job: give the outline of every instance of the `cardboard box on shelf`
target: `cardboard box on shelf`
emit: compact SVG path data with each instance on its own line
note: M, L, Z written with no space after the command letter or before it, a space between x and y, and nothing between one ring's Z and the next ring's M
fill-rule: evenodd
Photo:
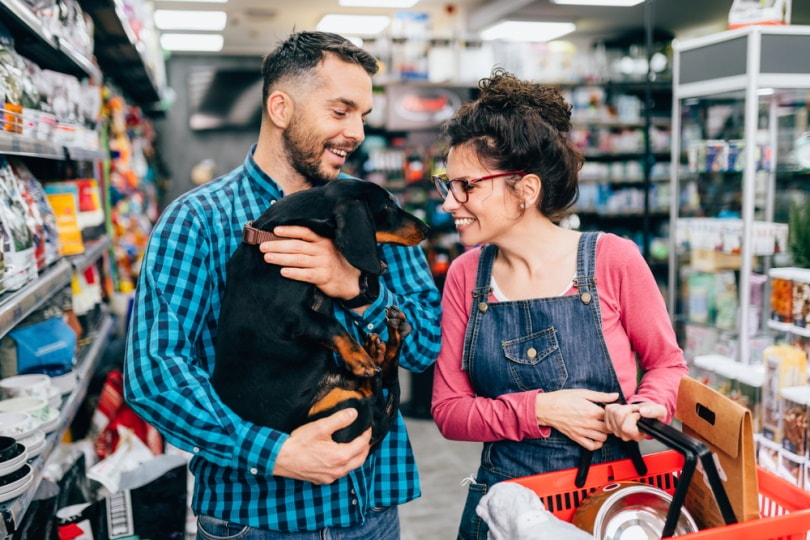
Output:
M741 255L733 253L726 253L714 250L702 249L695 249L690 252L690 264L692 268L705 272L715 272L721 270L738 270L741 266Z

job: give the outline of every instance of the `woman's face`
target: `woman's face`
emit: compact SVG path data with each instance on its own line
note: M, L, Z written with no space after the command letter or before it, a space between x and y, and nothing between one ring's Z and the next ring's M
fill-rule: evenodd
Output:
M502 176L475 182L468 185L467 202L459 202L452 191L448 193L442 206L443 210L451 214L462 243L467 246L472 246L487 243L496 243L501 236L507 233L522 213L519 208L520 201L507 181L514 182L514 178L509 176ZM451 148L447 158L447 175L449 179L464 179L470 181L486 176L494 175L507 171L495 170L484 166L470 145L461 145Z

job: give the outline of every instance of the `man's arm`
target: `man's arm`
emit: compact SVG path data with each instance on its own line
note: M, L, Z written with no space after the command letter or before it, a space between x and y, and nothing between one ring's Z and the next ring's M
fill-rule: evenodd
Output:
M212 322L212 303L219 301L210 254L212 250L202 221L190 213L182 218L168 211L155 228L144 256L130 324L125 362L125 397L136 412L162 433L168 442L218 465L250 471L254 474L274 474L320 483L329 483L362 464L368 454L370 433L366 433L350 444L334 443L330 433L352 423L351 413L323 419L298 430L291 435L244 421L220 401L210 382L213 358L213 343L207 328Z

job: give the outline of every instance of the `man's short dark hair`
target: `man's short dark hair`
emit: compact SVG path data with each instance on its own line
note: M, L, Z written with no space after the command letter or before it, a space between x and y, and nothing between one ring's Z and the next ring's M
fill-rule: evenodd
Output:
M302 79L310 75L317 65L321 63L329 53L345 62L360 65L370 76L375 75L379 68L376 58L341 35L325 32L298 32L292 34L275 49L264 57L262 65L263 87L262 97L264 109L268 97L274 85L283 80L290 79Z

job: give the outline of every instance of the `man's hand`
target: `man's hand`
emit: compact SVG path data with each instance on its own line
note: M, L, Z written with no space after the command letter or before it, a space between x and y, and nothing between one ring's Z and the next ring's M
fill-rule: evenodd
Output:
M265 261L283 267L281 273L284 277L313 284L327 296L339 299L346 300L356 297L360 292L359 282L360 270L351 266L337 249L332 240L319 236L308 228L300 226L279 226L274 229L273 233L286 239L264 242L259 246Z
M329 484L344 476L364 463L370 451L371 428L349 443L337 443L332 440L332 433L350 425L357 418L357 410L349 408L339 411L328 417L308 423L294 430L281 448L273 471L274 475L307 481L317 484Z

